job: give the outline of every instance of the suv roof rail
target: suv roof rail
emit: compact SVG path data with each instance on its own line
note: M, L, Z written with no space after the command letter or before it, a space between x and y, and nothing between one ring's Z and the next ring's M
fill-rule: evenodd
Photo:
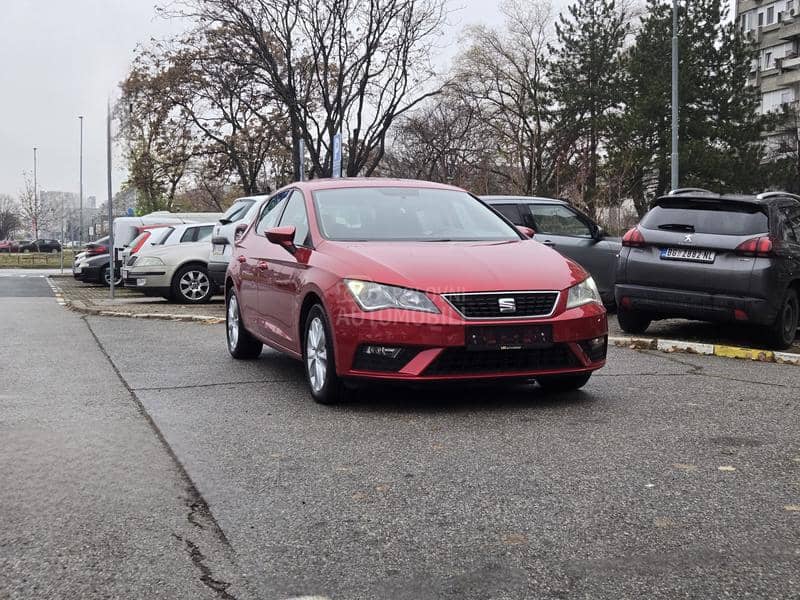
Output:
M708 194L713 195L714 193L709 190L701 188L678 188L669 191L668 196L675 196L684 194L697 193Z
M768 192L765 192L757 195L756 198L759 200L764 200L769 198L780 197L792 198L796 200L800 200L800 196L798 195L783 191L772 191Z

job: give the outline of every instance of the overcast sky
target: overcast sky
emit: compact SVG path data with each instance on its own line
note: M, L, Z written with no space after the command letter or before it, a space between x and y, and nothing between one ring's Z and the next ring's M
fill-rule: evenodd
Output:
M38 147L38 177L40 189L78 192L79 144L79 115L84 115L84 194L98 196L99 202L105 200L105 109L107 100L124 77L136 45L152 38L162 38L180 30L183 24L157 17L154 10L155 0L4 0L0 22L0 88L2 114L0 118L0 192L16 196L23 187L23 170L33 170L33 146ZM455 23L451 37L454 47L462 26L472 23L497 24L502 22L497 0L450 0L458 9L450 19ZM116 171L112 187L117 191L125 174ZM553 0L554 7L566 6L568 0Z

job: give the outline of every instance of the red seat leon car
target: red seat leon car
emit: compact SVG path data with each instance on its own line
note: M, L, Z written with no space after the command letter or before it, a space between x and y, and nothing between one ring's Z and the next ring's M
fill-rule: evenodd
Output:
M596 285L583 268L528 237L474 196L459 188L428 182L369 178L316 180L288 185L266 201L252 223L239 225L225 286L228 350L235 359L257 358L265 344L303 361L311 394L317 402L330 403L342 398L351 379L411 382L535 378L542 387L561 390L580 388L606 361L607 319Z

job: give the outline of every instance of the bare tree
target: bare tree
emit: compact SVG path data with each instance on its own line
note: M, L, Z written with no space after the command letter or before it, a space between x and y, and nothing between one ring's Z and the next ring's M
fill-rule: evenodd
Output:
M464 96L473 98L484 122L491 128L491 139L496 140L502 160L498 173L505 178L511 191L527 194L542 194L553 190L559 165L570 150L553 127L553 104L546 76L548 61L548 43L553 35L551 6L548 0L511 0L502 4L501 9L506 17L506 29L500 30L479 26L467 31L472 45L457 58L455 82Z
M13 197L7 194L0 194L0 239L7 239L20 227L21 223L19 213L19 206Z
M200 24L223 28L230 33L229 43L242 48L228 53L236 62L244 57L262 82L270 87L287 111L294 159L294 177L299 178L299 144L304 141L314 176L330 176L332 169L332 145L335 134L341 131L346 141L346 173L350 176L371 174L384 155L388 133L395 119L438 91L430 64L431 49L443 25L445 14L445 0L334 0L327 2L316 0L183 0L181 14L196 18Z
M23 175L24 181L24 187L19 196L19 200L20 214L23 221L23 226L29 226L34 238L38 238L40 231L48 229L55 221L58 207L43 201L40 195L34 188L33 182L30 173L24 171Z

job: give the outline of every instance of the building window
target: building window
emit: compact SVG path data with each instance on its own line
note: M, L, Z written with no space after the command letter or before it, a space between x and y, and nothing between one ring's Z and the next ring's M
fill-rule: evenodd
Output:
M772 24L774 21L774 7L771 7L767 8L767 25Z
M765 54L764 67L762 68L766 69L764 70L772 68L772 53L770 52L766 52Z
M761 13L758 13L758 25L759 27L763 26L764 17L764 13L763 12L759 12Z

